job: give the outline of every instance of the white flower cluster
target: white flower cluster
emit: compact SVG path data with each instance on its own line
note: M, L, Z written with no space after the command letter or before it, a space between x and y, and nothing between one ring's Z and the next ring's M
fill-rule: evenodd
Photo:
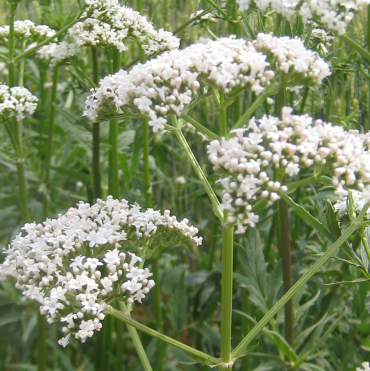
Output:
M358 367L357 366L356 371L370 371L370 366L369 362L363 362L362 364L362 368Z
M366 204L365 200L364 200L362 192L354 190L351 191L352 195L354 211L355 211L357 215L363 208ZM345 197L343 199L339 200L333 205L335 210L338 211L338 218L341 219L348 216L349 215L348 210L348 199L349 198ZM370 210L368 209L365 216L366 219L370 219Z
M310 0L306 1L292 0L238 0L239 8L243 11L250 8L252 6L257 7L260 11L265 12L269 9L275 10L277 13L281 14L289 20L297 13L303 18L303 22L305 23L309 20L315 21L316 17L326 29L337 32L340 36L346 32L347 24L351 21L354 16L355 12L364 10L370 3L370 0Z
M128 37L132 37L136 39L148 56L167 50L177 49L179 46L179 39L170 32L161 29L157 31L149 21L138 12L125 6L120 6L117 0L112 0L108 1L85 1L87 8L81 17L88 17L84 21L76 23L73 27L68 30L68 35L72 42L64 41L56 45L47 45L40 49L39 55L51 60L51 64L54 65L77 55L80 51L80 46L101 46L107 48L114 48L121 52L128 50L125 42Z
M229 139L213 140L208 147L209 160L214 165L214 169L227 176L220 180L223 190L222 206L225 210L229 210L229 223L237 223L237 233L244 233L246 224L254 227L258 220L258 216L253 213L253 206L258 200L265 199L271 204L279 199L281 195L289 189L278 181L285 175L293 177L300 173L301 169L314 167L315 174L328 174L332 179L332 184L336 188L335 192L340 198L345 196L349 193L343 188L353 188L361 191L362 198L367 203L370 199L370 134L363 135L354 130L347 132L341 127L325 123L320 120L313 121L308 115L300 116L292 115L292 108L284 107L282 113L282 121L277 117L265 116L257 122L254 118L250 120L248 129L236 129L236 136Z
M270 34L259 33L255 41L253 41L253 45L257 51L260 51L267 54L272 68L276 71L282 71L286 74L293 71L297 74L296 77L298 81L294 81L294 75L288 83L293 86L303 84L313 85L311 84L319 85L324 78L330 75L329 65L322 59L318 57L316 53L306 48L301 39L297 38L283 37L277 38ZM301 79L303 75L305 79Z
M55 31L45 25L37 25L33 22L29 20L22 21L14 21L14 37L19 40L23 41L27 40L31 40L35 37L40 39L44 39L53 36L55 33ZM9 25L5 25L0 27L0 44L4 44L8 43L9 29Z
M34 113L37 107L37 103L38 99L33 95L29 91L29 90L23 87L14 87L10 88L4 84L0 84L0 121L5 121L9 118L15 116L18 121L21 121L24 117L25 112L31 115Z
M155 284L150 278L152 274L148 269L142 267L142 258L126 250L136 245L139 252L143 257L151 246L174 244L191 240L201 245L202 239L196 236L197 229L189 225L186 219L180 222L166 210L163 214L150 208L141 213L139 205L129 205L126 200L114 200L110 195L105 202L99 199L95 205L80 202L77 208L70 208L67 213L55 219L48 219L42 224L31 223L24 226L25 235L19 234L12 242L4 262L0 267L0 277L13 276L17 279L16 287L22 290L25 297L40 302L40 313L46 314L49 324L58 320L64 324L63 332L67 335L59 341L65 347L71 335L83 342L102 326L100 322L104 317L104 312L111 300L118 299L130 304L136 301L140 302Z
M210 41L204 44L200 43L194 44L182 50L176 50L165 53L147 63L137 65L128 73L122 70L112 76L108 76L100 82L100 86L86 101L85 115L93 121L101 121L109 119L118 114L120 108L128 115L134 113L149 117L149 125L153 127L153 131L163 130L169 116L174 115L180 117L185 108L193 101L211 87L215 87L226 94L235 94L246 89L250 89L258 95L262 93L273 81L278 80L282 74L286 75L284 80L288 86L303 84L319 84L323 78L330 74L328 65L314 53L305 49L302 42L298 39L278 38L269 35L259 34L256 42L247 42L243 39L223 38L216 41ZM269 66L276 68L276 73L270 69Z

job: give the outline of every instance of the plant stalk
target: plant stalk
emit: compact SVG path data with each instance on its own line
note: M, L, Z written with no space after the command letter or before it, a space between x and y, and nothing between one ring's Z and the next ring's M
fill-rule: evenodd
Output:
M43 217L48 218L50 201L48 190L50 189L50 170L52 150L53 139L55 116L55 112L57 92L57 86L59 78L59 68L58 66L54 68L53 80L52 85L51 98L48 115L48 136L46 145L45 164L44 182L45 188L44 192L43 213Z
M232 307L233 285L233 226L228 225L227 222L228 213L225 211L224 222L222 229L222 276L221 299L221 336L220 357L223 363L219 366L219 370L232 370L233 361L231 357L231 339L232 317Z
M93 190L94 202L98 198L102 197L101 179L100 166L100 123L93 123L92 130L93 141L92 145L93 151L92 157L93 165L92 163L93 179ZM91 50L93 69L93 80L95 85L98 86L99 82L99 75L98 52L96 46L92 46Z
M176 116L172 116L172 121L174 126L176 130L174 130L175 134L186 153L196 173L204 188L210 199L213 206L213 210L216 216L222 220L223 220L223 213L220 208L220 205L218 199L208 181L202 169L196 159L180 128L178 124Z
M152 337L162 341L168 344L184 351L189 354L206 362L210 365L219 365L220 360L205 353L195 349L174 339L163 334L140 323L133 319L129 316L123 312L117 310L110 306L106 311L110 315L139 330L147 334Z
M119 173L118 160L118 119L112 119L109 123L109 144L110 142L108 161L109 176L108 181L108 193L114 197L114 198L119 199L120 197ZM113 50L113 55L112 60L113 60L111 73L113 74L119 70L121 61L120 54L117 50Z

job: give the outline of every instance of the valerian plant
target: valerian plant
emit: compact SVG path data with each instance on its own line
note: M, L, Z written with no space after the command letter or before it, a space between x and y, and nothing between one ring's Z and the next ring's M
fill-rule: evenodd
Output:
M43 2L38 19L18 21L15 14L24 10L21 2L8 1L9 24L0 27L0 78L6 79L0 86L0 132L8 135L1 147L1 164L17 174L4 182L4 192L17 181L20 216L14 223L11 243L5 250L0 276L11 302L37 309L37 351L26 349L37 356L38 371L53 367L59 362L73 368L93 363L95 370L122 369L127 362L129 369L160 370L168 369L271 370L353 370L360 364L367 371L369 322L366 307L370 290L370 250L368 240L370 193L370 137L365 122L369 115L369 90L361 87L361 97L348 101L347 87L355 96L354 79L345 77L345 64L357 63L361 72L355 79L368 79L369 52L353 31L369 1L191 1L176 8L173 15L184 21L172 33L159 27L158 13L163 15L162 26L171 27L169 0L152 3L121 4L116 0L85 0L71 6L64 22L57 22L56 12L64 13L62 2ZM84 343L93 344L96 355L80 360ZM44 316L49 324L58 324L50 339ZM20 300L7 282L13 282L24 298ZM199 41L187 45L174 35L180 32L186 40ZM49 345L60 359L46 356ZM131 360L134 346L141 364ZM147 5L150 21L141 14ZM170 208L183 220L171 217ZM352 352L350 358L345 356L344 347ZM12 364L13 352L5 361Z

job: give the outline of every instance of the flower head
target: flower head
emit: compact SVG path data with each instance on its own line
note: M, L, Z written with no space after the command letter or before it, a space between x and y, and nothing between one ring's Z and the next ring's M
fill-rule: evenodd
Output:
M348 194L347 189L352 188L361 191L361 196L364 202L368 202L370 198L370 134L364 135L355 130L347 131L340 127L325 123L320 120L313 121L311 117L293 115L290 108L284 106L281 120L275 117L265 116L258 121L253 118L249 124L249 129L239 130L233 138L212 141L208 147L209 160L223 177L220 182L223 188L223 200L222 205L225 210L229 210L229 222L238 224L238 233L244 233L246 224L253 227L259 218L253 212L253 206L259 200L264 199L271 204L279 199L281 194L287 193L288 188L277 180L274 175L281 177L285 174L289 177L294 177L304 169L311 168L317 173L330 175L337 197L342 198ZM338 209L342 208L339 203Z
M28 299L39 301L41 314L45 314L49 322L61 321L64 325L63 331L67 336L61 339L60 344L66 345L71 334L83 342L101 328L101 324L107 304L114 298L119 298L129 304L136 301L141 302L156 283L151 279L152 273L142 266L146 251L151 246L180 243L190 241L201 244L202 239L196 236L198 229L189 225L186 219L180 222L166 210L163 214L152 209L141 212L139 205L129 205L126 200L118 201L109 196L106 201L98 199L95 205L80 202L76 208L70 208L67 213L55 219L48 219L41 224L29 223L23 227L24 234L19 234L11 243L4 263L0 265L0 279L10 275L16 279L16 286ZM129 251L133 245L137 246L136 252Z

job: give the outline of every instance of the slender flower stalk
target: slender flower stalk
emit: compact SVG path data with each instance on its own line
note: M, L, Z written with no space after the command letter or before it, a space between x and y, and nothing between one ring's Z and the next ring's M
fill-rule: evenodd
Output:
M208 181L208 180L199 164L196 159L193 153L182 132L178 122L176 116L172 116L172 121L175 128L175 134L180 143L191 162L192 166L196 173L211 201L213 206L213 210L216 216L222 220L223 220L223 212L221 211L219 201L212 188Z
M196 349L183 343L169 337L140 323L136 321L130 317L126 314L111 307L108 307L106 311L109 314L129 325L130 325L138 330L143 332L174 347L178 348L204 362L208 365L212 365L214 366L219 364L220 360Z

